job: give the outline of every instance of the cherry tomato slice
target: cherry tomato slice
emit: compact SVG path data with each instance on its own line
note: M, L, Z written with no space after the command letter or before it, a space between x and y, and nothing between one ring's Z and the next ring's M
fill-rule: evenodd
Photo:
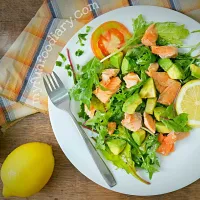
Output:
M101 25L93 32L91 40L91 45L93 52L97 58L101 59L115 51L124 45L124 44L132 35L124 25L116 21L110 21L105 23L104 23Z

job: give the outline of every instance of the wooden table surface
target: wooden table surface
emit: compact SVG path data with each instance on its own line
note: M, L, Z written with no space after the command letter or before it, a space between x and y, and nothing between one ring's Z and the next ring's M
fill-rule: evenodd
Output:
M47 143L52 145L56 163L53 175L48 184L37 194L26 199L31 200L113 200L167 200L195 200L200 199L200 180L187 187L175 192L163 195L152 197L140 197L124 195L110 191L99 186L88 179L77 170L69 161L65 156L59 146L52 131L52 129L49 121L49 117L42 114L35 114L24 119L8 130L5 135L0 134L0 166L10 152L20 145L29 142L38 141ZM1 58L37 11L42 4L42 0L0 0L0 58ZM0 181L0 192L2 192L2 184ZM17 200L21 198L7 198L10 199ZM4 199L0 193L0 200Z

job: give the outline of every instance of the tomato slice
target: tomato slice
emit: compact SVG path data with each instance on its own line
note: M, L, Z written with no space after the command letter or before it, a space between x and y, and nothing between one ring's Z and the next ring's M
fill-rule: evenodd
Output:
M97 58L102 59L106 56L112 53L124 45L124 44L132 35L124 25L116 21L110 21L106 22L101 25L93 32L91 40L91 45L93 52Z

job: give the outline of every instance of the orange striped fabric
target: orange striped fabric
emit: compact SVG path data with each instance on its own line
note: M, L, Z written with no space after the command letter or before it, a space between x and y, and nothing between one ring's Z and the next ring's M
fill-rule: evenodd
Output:
M33 18L0 61L0 124L5 130L14 121L34 113L39 112L47 113L48 109L47 101L47 97L42 80L42 73L50 73L52 70L59 53L70 38L81 28L90 21L100 15L115 9L127 6L144 5L151 5L169 8L182 12L200 21L200 0L193 0L192 3L187 0L153 0L149 1L143 0L75 0L71 1L59 0L46 0ZM58 28L62 25L62 31L67 31L68 34L62 34ZM60 34L59 38L55 37Z

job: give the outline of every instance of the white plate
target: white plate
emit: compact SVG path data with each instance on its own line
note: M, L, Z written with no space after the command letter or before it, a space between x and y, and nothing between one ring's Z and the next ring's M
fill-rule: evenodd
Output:
M49 101L49 110L52 127L58 142L66 156L77 169L83 174L96 183L111 190L125 194L142 196L163 194L174 191L184 187L192 183L200 178L200 161L199 157L200 153L200 134L198 133L200 129L193 130L190 137L176 144L176 151L169 156L165 157L160 157L160 163L161 165L160 172L154 174L153 179L150 181L152 185L146 185L137 180L133 177L122 170L118 169L109 162L106 161L118 184L114 187L110 189L101 176L86 147L83 141L76 130L71 120L68 116L68 114L56 108ZM83 49L86 52L80 57L76 57L74 54L76 50L80 48L80 44L76 44L77 40L77 34L75 34L63 49L62 53L66 56L66 48L70 49L72 59L73 63L83 65L94 56L90 47L90 38L93 30L94 30L101 24L110 20L115 20L123 23L132 33L132 18L136 18L139 14L143 14L143 15L147 21L163 22L167 21L171 21L186 25L186 26L190 31L200 29L200 24L188 17L180 13L165 8L150 6L135 6L133 7L128 7L115 10L105 14L95 19L86 25L93 27L93 28ZM56 67L55 70L68 88L72 86L72 79L68 78L66 70ZM187 39L186 44L196 44L199 40L199 33L193 34ZM148 175L143 171L139 171L139 173L144 179L148 180ZM78 108L77 103L73 104L72 111L77 114ZM78 32L85 32L85 27Z

